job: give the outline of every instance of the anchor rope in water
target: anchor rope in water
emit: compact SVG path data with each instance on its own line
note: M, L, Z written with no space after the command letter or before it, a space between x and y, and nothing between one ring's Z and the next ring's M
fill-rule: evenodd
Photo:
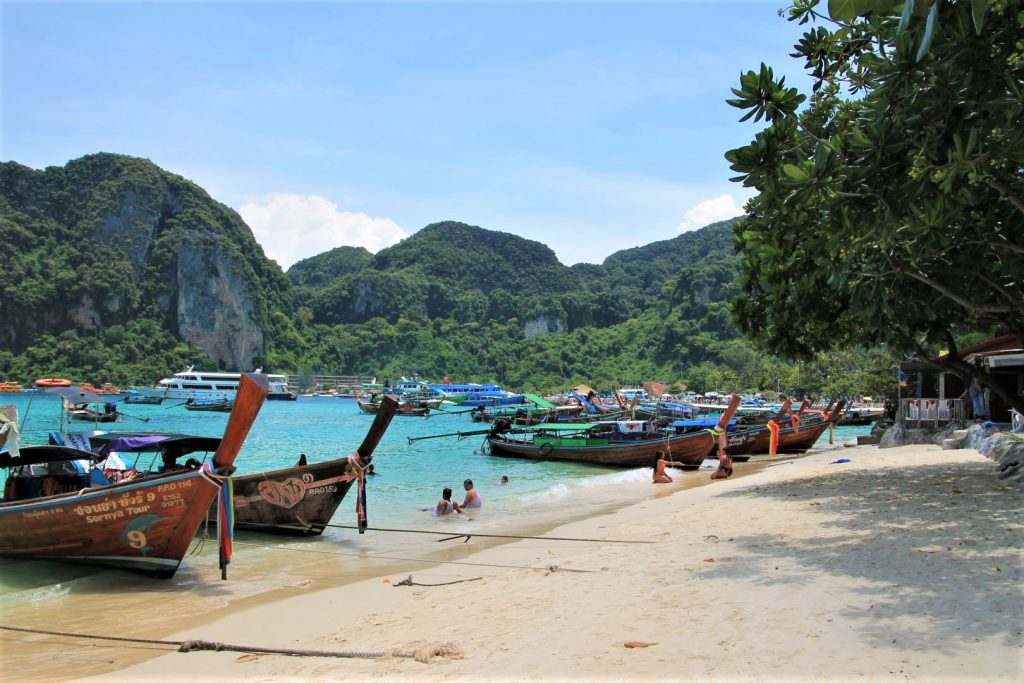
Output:
M593 573L597 570L561 568L555 565L547 565L543 567L524 565L514 565L431 559L402 557L318 550L305 548L297 548L289 546L278 546L255 543L236 541L235 545L244 545L274 550L280 550L292 552L302 552L369 559L403 561L433 564L449 564L482 567L552 571L584 573Z
M240 645L200 640L186 640L182 641L153 639L148 639L57 631L0 625L0 629L17 632L65 637L145 644L174 646L178 652L211 651L227 651L257 654L275 654L289 656L305 656L343 658L373 658L390 657L414 659L426 663L434 656L462 656L463 652L458 646L452 643L439 643L423 650L409 651L395 648L375 651L352 650L344 651L280 648Z

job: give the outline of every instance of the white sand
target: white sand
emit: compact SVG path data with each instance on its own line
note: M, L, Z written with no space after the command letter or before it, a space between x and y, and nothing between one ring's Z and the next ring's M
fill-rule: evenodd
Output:
M393 587L403 576L390 576L293 597L231 614L218 621L167 638L211 640L245 645L341 651L413 650L446 641L463 649L463 658L436 657L428 663L399 658L355 659L242 655L236 652L170 653L95 680L349 679L390 678L477 681L595 679L837 680L918 679L1022 680L1021 493L997 479L994 464L973 450L945 451L926 445L884 450L869 446L829 451L769 467L763 472L649 500L609 515L561 527L550 536L654 540L655 544L635 545L526 540L472 554L473 544L452 543L451 558L467 562L539 567L532 570L450 564L430 566L414 573L414 582L436 583L484 577L479 580L438 587ZM645 648L625 648L627 640L658 643ZM543 570L549 565L588 573ZM829 464L839 456L853 460L846 464Z

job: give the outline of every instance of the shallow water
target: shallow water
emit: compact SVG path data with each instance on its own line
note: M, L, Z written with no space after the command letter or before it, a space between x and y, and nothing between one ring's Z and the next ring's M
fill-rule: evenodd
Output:
M472 543L438 542L438 536L331 528L321 537L299 539L238 532L227 582L219 579L215 540L200 537L174 577L164 582L116 570L45 562L0 559L0 610L2 625L155 639L213 618L229 604L270 599L288 592L309 590L422 568L425 560L458 561L477 550L507 541L474 537ZM374 454L376 475L368 480L368 506L370 527L529 535L673 490L708 483L707 472L675 472L676 482L663 488L650 486L650 468L616 469L574 464L497 458L479 453L484 437L431 439L410 444L407 437L482 429L465 415L442 415L429 418L396 417ZM236 462L241 474L293 465L301 452L312 462L346 454L359 445L373 418L360 414L353 400L312 396L293 402L267 402ZM155 654L152 646L126 646L0 631L0 648L7 670L18 672L19 681L101 673ZM220 436L227 421L227 414L192 412L173 404L156 406L131 405L113 431L158 431ZM42 394L3 395L0 402L16 404L23 420L22 444L45 443L47 431L59 429L60 402ZM458 501L464 478L473 478L484 502L483 510L438 519L430 512L445 486L451 486ZM332 521L339 526L355 524L353 496L345 500ZM868 431L867 427L836 428L836 444ZM74 423L74 431L86 431L94 425ZM509 476L509 485L499 485L501 475ZM827 432L818 444L827 444Z

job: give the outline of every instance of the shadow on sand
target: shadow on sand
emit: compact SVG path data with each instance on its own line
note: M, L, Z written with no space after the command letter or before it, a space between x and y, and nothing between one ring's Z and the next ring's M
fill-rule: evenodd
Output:
M758 500L782 501L821 513L820 525L836 530L834 535L801 540L786 535L784 526L778 534L739 536L728 540L747 553L717 565L714 571L700 574L705 578L749 579L765 585L799 584L818 572L850 579L864 603L850 606L841 616L861 624L857 630L874 643L923 650L957 651L958 644L995 635L1011 646L1020 645L1024 610L1019 584L1021 576L1022 491L999 480L991 462L945 465L911 465L877 471L838 470L834 473L722 494L750 501L751 514L757 514ZM779 575L780 560L798 569ZM930 625L921 629L922 617Z

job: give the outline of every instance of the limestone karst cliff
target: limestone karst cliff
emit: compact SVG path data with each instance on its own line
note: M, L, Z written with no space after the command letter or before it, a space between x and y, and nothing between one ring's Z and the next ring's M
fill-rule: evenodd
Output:
M0 299L0 347L21 351L41 334L68 331L98 331L142 319L151 319L179 339L201 350L221 368L247 370L260 364L266 350L268 324L272 310L288 307L287 282L277 265L268 260L240 217L190 181L163 170L147 160L112 154L93 154L57 167L34 170L12 162L0 164L0 235L13 251Z

